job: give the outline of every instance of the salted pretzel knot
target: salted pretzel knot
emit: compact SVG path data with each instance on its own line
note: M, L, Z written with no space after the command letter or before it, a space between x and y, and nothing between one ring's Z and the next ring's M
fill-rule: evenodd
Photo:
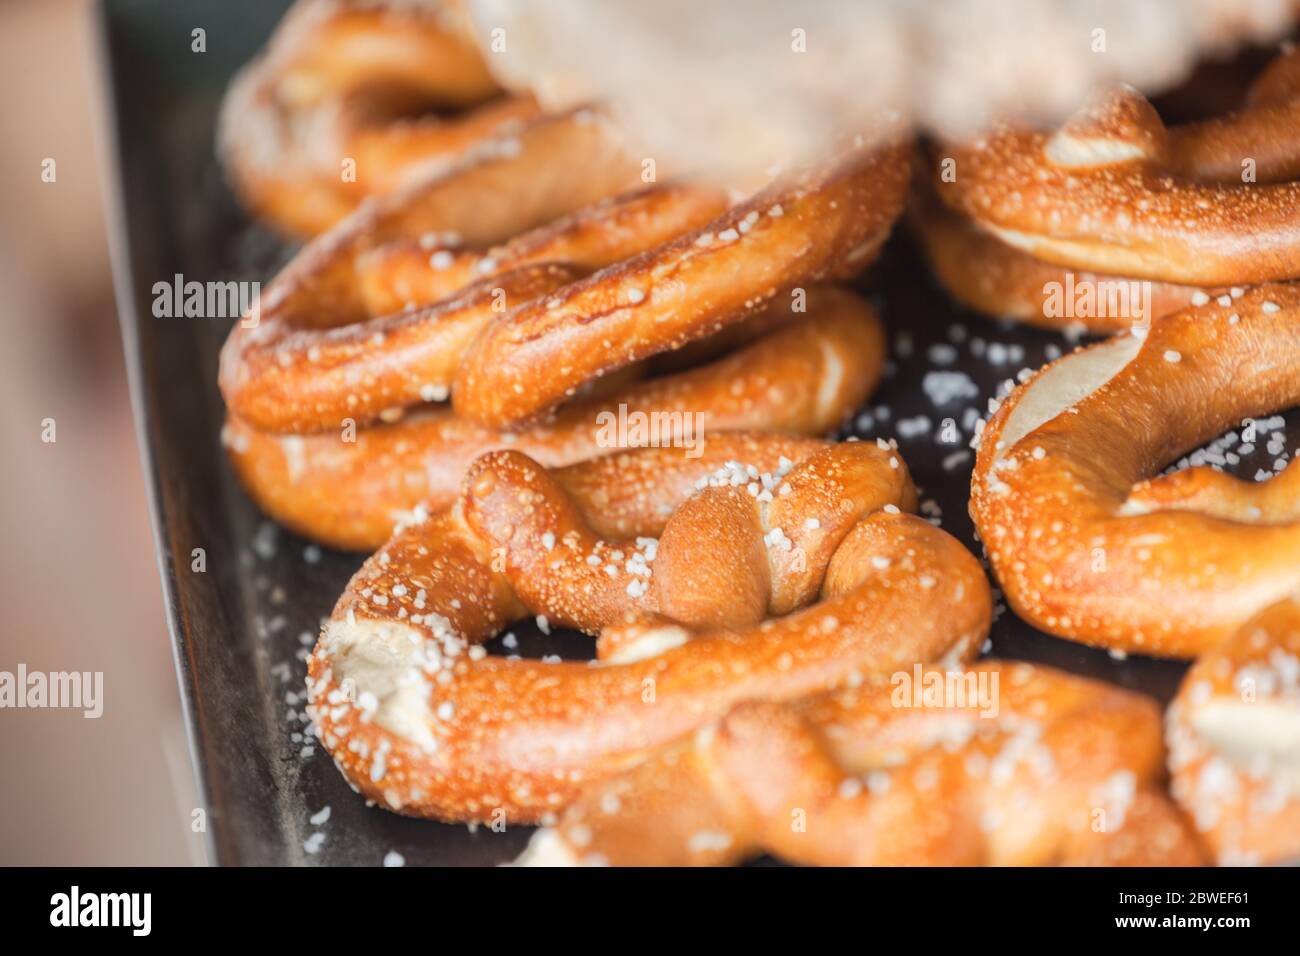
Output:
M458 2L428 2L420 5L372 0L299 0L280 24L265 51L236 77L223 103L218 130L220 148L231 182L248 208L286 233L309 236L326 230L369 196L390 192L411 177L477 157L531 146L514 135L528 124L552 125L559 136L578 132L574 116L543 116L531 97L505 95L491 77L471 35L468 19ZM536 167L563 157L542 147L526 157ZM623 161L611 140L600 156L611 164Z
M720 865L740 863L764 851L806 865L1194 865L1201 861L1200 849L1187 824L1159 790L1163 759L1159 710L1152 701L1117 688L1028 664L985 661L966 671L916 666L882 681L787 703L753 701L740 704L726 716L668 745L635 766L586 791L552 827L539 832L519 862L524 865Z
M711 191L687 187L655 187L568 215L609 190L572 167L552 182L534 175L522 196L503 191L501 179L514 177L517 158L462 176L443 177L393 197L309 246L267 289L256 327L236 326L223 350L219 383L232 414L260 430L303 433L338 429L343 418L362 424L398 416L404 408L450 396L458 415L497 428L537 417L600 377L720 331L758 313L776 298L823 279L854 274L874 258L902 207L909 169L906 149L897 147L866 153L782 181L735 206ZM498 245L515 228L551 224Z
M518 452L491 452L472 464L455 507L402 530L356 574L325 628L308 667L311 710L320 738L350 781L364 794L399 812L455 820L488 819L499 810L512 822L534 822L572 802L583 789L724 714L744 699L792 700L909 667L916 661L963 661L975 652L990 626L991 598L979 563L950 536L901 510L916 503L907 470L891 445L732 434L713 438L700 459L659 448L620 453L550 472ZM530 660L487 655L481 643L530 612L550 623L600 634L597 664Z
M1093 102L1053 134L1003 129L978 142L943 146L936 150L936 192L944 203L1005 243L1047 262L1100 273L1200 286L1232 285L1300 277L1300 181L1300 51L1283 54L1258 81L1246 106L1233 114L1200 123L1166 129L1151 105L1132 88L1116 89ZM940 164L946 159L955 162L955 177L943 182Z
M1163 318L1144 339L1128 334L1074 353L1045 368L1008 397L983 431L972 486L971 513L1009 602L1020 616L1049 632L1118 651L1185 657L1200 655L1169 715L1175 790L1222 861L1271 860L1299 852L1300 793L1295 771L1300 735L1300 660L1296 656L1300 627L1295 604L1300 587L1300 471L1292 465L1265 483L1246 482L1201 466L1153 478L1161 465L1245 419L1300 402L1300 287L1268 285Z

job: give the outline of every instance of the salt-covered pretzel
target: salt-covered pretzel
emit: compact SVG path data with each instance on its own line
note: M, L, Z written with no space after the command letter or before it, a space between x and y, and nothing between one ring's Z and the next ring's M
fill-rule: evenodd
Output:
M518 153L531 167L562 166L567 153L551 148L548 140L518 138L518 132L531 123L549 126L556 137L583 137L581 116L543 116L530 96L505 96L491 77L470 35L468 20L456 2L431 2L418 5L377 0L300 0L280 24L266 51L238 75L223 102L218 139L233 186L251 211L292 235L315 235L336 223L368 196L388 193L415 175L503 153ZM612 137L596 143L591 159L617 167L628 162Z
M1160 714L1153 701L1111 686L1028 664L989 661L965 671L915 666L894 679L791 702L750 701L585 793L564 812L555 826L539 832L519 862L525 865L718 865L738 863L766 851L794 863L817 865L1196 865L1203 857L1189 826L1158 789L1163 772Z
M1293 862L1300 860L1300 596L1299 592L1261 611L1226 641L1198 658L1167 714L1172 789L1220 863L1227 865Z
M852 275L873 259L901 209L909 169L906 150L897 147L866 154L778 183L733 208L711 191L666 186L620 197L485 251L463 249L501 241L504 223L548 221L589 199L592 179L572 168L555 183L534 176L522 197L503 190L498 176L443 178L391 197L310 245L267 289L256 327L236 326L222 353L220 384L230 410L252 426L279 433L336 430L345 417L363 424L423 401L451 398L458 413L490 427L510 425L545 412L596 378L719 331L758 312L778 295L828 277Z
M1167 129L1149 103L1131 88L1115 90L1086 107L1054 134L1005 129L976 142L936 149L936 164L952 160L956 174L945 181L936 165L935 188L943 202L1003 242L1048 262L1098 273L1199 286L1227 286L1300 277L1300 135L1300 50L1284 53L1258 81L1243 109L1221 118Z
M515 448L551 468L571 464L621 448L655 443L682 446L688 455L706 449L726 431L748 430L820 435L834 428L865 401L879 381L885 354L885 333L870 307L855 294L821 285L808 290L807 313L792 316L736 350L695 367L626 384L612 393L592 395L567 404L547 421L517 432L482 427L440 407L414 412L393 423L380 423L345 437L339 431L307 435L278 435L258 430L232 415L222 437L241 481L261 508L281 523L313 539L344 549L375 550L387 540L395 524L420 505L437 511L452 503L467 465L479 454L497 448ZM642 424L642 429L610 430L619 421Z
M928 187L916 189L907 219L912 232L918 239L931 269L949 294L963 305L992 317L1011 319L1047 328L1083 330L1092 333L1111 333L1148 325L1152 319L1188 306L1205 297L1219 294L1219 290L1074 270L1038 259L1000 240L939 202Z
M906 469L893 446L731 434L711 441L700 459L662 448L621 453L551 472L518 452L492 452L473 462L456 505L402 530L358 571L325 627L309 664L308 690L319 737L349 780L365 795L403 813L459 820L537 821L656 749L720 718L743 699L790 700L854 684L926 661L962 661L974 653L990 627L991 597L981 567L956 541L927 522L902 512L917 500ZM602 635L597 665L488 656L481 643L524 615Z
M1013 610L1036 626L1057 635L1116 650L1177 657L1195 656L1217 645L1257 612L1300 589L1300 519L1294 466L1268 483L1254 485L1200 468L1156 478L1159 467L1244 420L1300 402L1300 285L1267 285L1248 291L1234 290L1207 304L1161 318L1145 336L1128 334L1071 354L1045 368L1008 396L983 430L972 483L971 514Z
M587 381L718 330L760 310L778 295L819 280L853 276L876 258L903 206L911 168L908 148L895 145L867 153L857 151L845 160L777 182L699 229L523 305L502 322L491 324L469 349L451 391L457 411L485 424L505 425L535 416L557 405Z

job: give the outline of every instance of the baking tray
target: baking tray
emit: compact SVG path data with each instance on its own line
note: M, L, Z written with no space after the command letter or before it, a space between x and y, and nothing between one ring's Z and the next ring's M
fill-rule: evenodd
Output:
M392 852L409 864L498 864L515 857L531 832L521 827L502 832L407 819L364 804L306 734L303 683L306 651L362 556L322 550L267 521L241 492L218 441L224 410L215 384L218 352L230 322L152 316L152 285L180 273L188 280L268 280L293 251L247 220L225 187L214 157L213 127L220 96L232 72L262 46L288 1L194 4L145 0L106 0L99 8L106 92L108 162L118 189L111 202L116 283L177 671L200 791L207 808L209 859L220 864L380 864ZM968 426L1006 379L1074 345L1060 334L994 323L954 306L928 275L905 236L899 234L866 281L890 331L893 353L887 379L847 435L898 437L903 455L941 524L979 554L966 508L971 457L966 451L969 426L955 444L939 441L944 417ZM1134 657L1122 659L1045 635L1004 611L992 627L991 654L1043 663L1114 683L1168 701L1186 665ZM578 634L542 634L520 626L520 654L587 658L592 642ZM979 393L936 408L922 387L925 374L937 369L963 372ZM192 30L206 30L206 53L192 52ZM207 570L193 571L193 554L203 548ZM1246 474L1265 463L1251 458L1242 464Z

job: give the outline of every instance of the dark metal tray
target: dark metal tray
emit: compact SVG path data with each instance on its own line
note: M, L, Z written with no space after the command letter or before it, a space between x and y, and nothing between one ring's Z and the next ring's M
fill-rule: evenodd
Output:
M216 355L230 323L152 316L152 285L180 273L188 280L267 280L291 251L248 222L226 190L214 158L213 124L221 93L232 72L261 46L288 2L200 4L107 0L100 7L111 138L108 152L116 167L114 266L176 663L201 791L208 808L210 860L224 864L380 864L391 850L412 864L495 864L514 858L528 839L527 827L499 832L406 819L364 804L305 733L303 657L361 556L321 551L265 520L238 487L219 444L223 407L216 386ZM1000 382L1072 345L1060 335L988 322L953 306L931 281L905 237L899 235L870 279L894 344L895 367L870 405L890 410L859 422L857 434L896 436L924 496L940 506L943 526L977 551L966 507L970 461L954 465L951 456L965 449L969 428L952 445L936 440L942 418L962 419L972 407L982 414ZM1176 689L1184 665L1139 658L1120 659L1038 633L1008 612L993 625L992 652L1105 679L1166 701ZM939 366L965 372L978 385L980 395L935 408L921 387L923 375ZM575 634L542 635L518 628L522 653L587 657L590 642ZM925 415L931 430L904 438L900 421ZM192 30L205 29L207 53L192 52ZM206 571L191 570L195 548L205 549ZM957 356L951 365L938 365L949 345Z

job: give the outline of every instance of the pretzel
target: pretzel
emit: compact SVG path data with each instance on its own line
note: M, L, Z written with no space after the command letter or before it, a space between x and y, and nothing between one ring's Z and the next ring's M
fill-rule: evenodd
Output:
M634 767L587 791L564 811L556 825L539 832L518 862L522 865L728 865L768 852L792 863L815 865L1196 865L1203 857L1189 826L1158 789L1163 761L1160 716L1154 702L1111 686L1028 664L987 661L962 672L918 665L893 679L786 703L755 701L740 704L721 719L667 745ZM932 687L930 699L918 699L908 687Z
M567 404L549 420L521 432L484 428L440 407L411 413L396 422L357 430L354 442L343 442L338 432L303 435L277 435L261 431L231 416L222 437L241 482L266 513L299 533L339 548L372 551L387 541L395 524L419 506L437 511L452 504L466 468L475 457L494 448L517 448L550 468L571 464L612 451L599 424L619 415L658 424L658 432L622 436L630 443L649 440L667 444L693 442L707 450L721 433L740 429L817 435L830 431L864 402L878 384L884 362L885 338L881 324L865 301L843 290L824 286L809 289L807 314L791 317L764 332L760 324L772 324L767 315L732 329L759 331L758 339L704 365L627 384L610 394L595 394Z
M870 261L900 209L907 175L907 153L895 148L783 183L736 207L711 189L657 186L598 201L614 185L577 149L564 176L538 171L521 191L517 156L415 184L369 206L308 246L266 289L257 322L237 325L221 353L220 383L231 414L223 436L245 485L266 511L299 532L340 547L372 549L386 540L395 520L421 503L436 509L449 503L468 461L493 447L519 447L554 467L606 451L596 426L605 412L698 418L704 431L746 429L825 433L863 401L879 380L884 340L873 312L854 295L805 282L852 273ZM519 364L487 357L500 349L499 326L514 334L540 324L550 327L520 343L533 373L526 394L512 393L514 412L531 399L526 429L491 413L488 425L429 403L459 396L467 377L482 396L493 375L517 372ZM640 382L635 379L683 355L712 357L719 344L743 348L708 365ZM575 401L539 420L542 405L568 397ZM552 315L546 308L564 299L579 304ZM541 126L523 134L538 141L554 135ZM517 308L497 315L498 302Z
M917 501L905 466L891 445L727 434L710 441L700 459L664 447L624 452L550 472L517 451L490 452L472 463L455 506L404 528L359 570L336 607L309 662L308 692L318 736L359 792L401 813L445 819L535 822L657 748L720 718L743 699L791 700L894 672L917 661L961 661L976 651L990 627L991 597L980 564L949 535L902 511ZM600 634L597 665L488 656L481 644L527 613L554 624Z
M955 180L944 183L937 165L933 187L944 204L1011 250L974 239L941 220L921 226L941 275L959 297L982 308L1010 305L1009 314L1026 311L1029 279L1051 274L1014 255L1018 249L1041 261L1093 273L1104 280L1143 279L1191 287L1229 286L1300 277L1300 231L1294 213L1300 202L1300 141L1292 132L1300 128L1300 53L1292 49L1279 57L1254 84L1242 110L1211 120L1166 129L1150 104L1130 87L1115 90L1089 105L1053 134L1004 129L978 142L944 146L934 159L955 161ZM991 280L981 290L975 278L984 256L1006 275L1007 288L990 292ZM977 257L960 268L953 266L956 245ZM1185 290L1164 288L1175 307ZM1246 160L1252 161L1255 180L1245 182ZM1110 330L1119 322L1093 324L1096 330Z
M1300 593L1264 609L1227 640L1198 659L1188 673L1167 717L1173 794L1186 809L1219 862L1225 865L1285 863L1300 857Z
M315 236L339 221L369 196L386 194L414 178L516 151L527 167L563 170L567 152L517 135L522 129L542 124L558 137L585 139L582 115L544 116L530 96L505 96L488 72L458 3L409 4L371 0L300 0L282 21L265 52L236 77L223 103L217 137L233 187L249 209L287 234ZM630 162L613 136L604 138L587 160L622 169Z
M1158 467L1250 417L1300 402L1300 285L1266 285L1167 316L1144 336L1129 334L1073 353L1046 367L1007 397L982 431L972 484L971 512L995 573L1016 613L1040 629L1096 646L1162 656L1191 657L1212 649L1256 613L1300 589L1300 472L1292 466L1266 484L1247 483L1201 467L1155 478Z
M256 327L236 326L223 350L219 382L231 413L261 430L301 433L337 429L345 416L363 424L450 392L456 412L482 424L501 427L536 418L599 377L719 331L757 313L780 293L824 279L855 274L875 256L901 209L908 173L907 152L896 146L851 158L777 184L729 209L721 196L688 187L658 187L596 206L484 251L512 226L549 221L589 202L592 178L572 168L554 183L534 174L523 198L503 191L500 175L440 178L393 197L312 244L267 288ZM451 250L435 245L451 229L462 244ZM507 319L492 321L498 305L513 306Z
M911 232L918 239L929 266L947 292L961 304L983 314L1059 330L1080 329L1090 333L1111 333L1148 326L1154 318L1188 307L1203 297L1214 297L1223 291L1165 282L1137 281L1124 277L1067 268L1040 260L990 235L973 222L958 215L935 198L931 189L917 189L907 217Z

